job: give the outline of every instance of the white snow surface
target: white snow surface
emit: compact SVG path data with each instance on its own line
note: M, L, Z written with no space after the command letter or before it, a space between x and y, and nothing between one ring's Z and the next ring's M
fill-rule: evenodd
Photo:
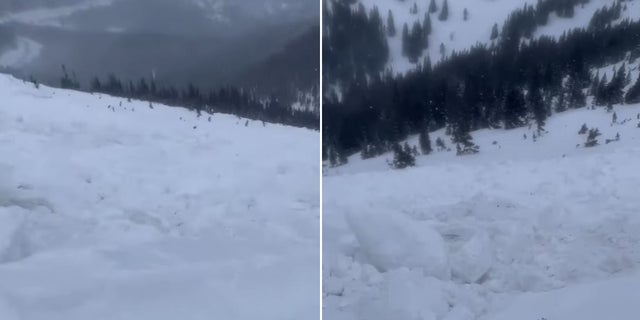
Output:
M390 170L386 162L393 157L389 154L364 161L354 154L345 166L327 169L323 182L323 264L324 316L328 319L467 320L548 319L607 319L632 320L638 318L640 301L637 294L640 278L640 199L637 189L640 183L640 105L613 106L619 120L612 124L612 115L603 108L572 110L552 116L546 124L547 133L533 141L534 128L507 130L483 130L472 133L474 140L480 147L480 154L458 158L452 150L417 157L417 167L402 170ZM395 254L417 255L441 250L439 241L424 241L420 228L428 235L435 230L446 245L443 260L448 262L451 273L449 279L426 272L433 264L410 264L410 257L381 269L378 256L384 256L390 244L403 247ZM600 129L599 147L583 148L587 136L577 134L583 123ZM441 136L450 147L450 138L438 131L431 134L432 141ZM606 139L613 139L618 132L621 140L606 144ZM417 137L408 140L411 145L417 145Z
M197 118L195 113L180 108L154 105L152 110L147 102L41 87L0 74L0 320L168 319L316 319L319 311L319 195L318 132L252 121L219 114Z
M497 22L499 31L510 14L515 10L524 8L525 4L534 6L538 0L448 0L449 8L449 19L445 21L438 21L438 15L442 6L443 0L436 0L438 11L431 14L432 27L433 31L429 38L429 46L417 63L421 63L428 54L433 64L443 59L440 50L440 43L445 44L445 55L449 56L453 50L458 51L468 49L477 44L491 44L490 36L493 25ZM390 51L389 68L397 73L405 73L415 68L417 64L412 63L402 55L402 27L406 22L410 29L414 22L422 22L431 0L414 0L410 1L388 0L358 0L369 10L377 6L385 24L389 9L393 14L397 33L395 37L388 37ZM547 36L559 38L564 32L577 28L583 28L587 27L595 11L612 4L613 0L592 0L583 6L576 6L574 18L561 18L552 13L549 18L548 24L544 26L539 26L533 37ZM628 18L635 20L640 19L640 3L636 1L626 1L627 11L623 12L620 20ZM418 5L418 14L411 14L410 10L414 3ZM466 7L470 16L467 21L463 21L463 12Z

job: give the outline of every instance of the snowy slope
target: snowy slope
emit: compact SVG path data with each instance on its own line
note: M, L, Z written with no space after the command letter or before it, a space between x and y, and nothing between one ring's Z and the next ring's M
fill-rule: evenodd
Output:
M324 233L324 316L331 319L532 319L637 319L637 288L640 272L640 199L636 194L640 181L640 105L614 106L618 121L612 125L612 115L602 108L573 110L555 115L547 121L547 133L533 142L532 129L484 130L471 133L482 151L474 156L457 157L453 151L417 157L417 167L404 170L390 170L386 164L391 155L365 160L352 157L347 165L328 170L323 183ZM582 148L587 136L577 133L583 123L602 132L599 147ZM607 144L604 139L613 139L618 132L621 140ZM432 141L445 135L440 131L431 135Z
M503 24L510 14L515 10L523 8L525 4L535 5L538 0L449 0L449 19L445 21L438 21L438 12L431 14L433 31L429 38L429 48L424 52L423 59L428 54L433 63L441 60L440 43L444 43L447 56L453 51L460 51L469 48L477 43L490 44L491 29L496 22L500 31ZM401 31L404 23L411 27L414 22L422 22L431 0L412 0L408 1L390 0L359 0L368 10L376 6L385 22L389 9L393 13L396 29ZM558 17L552 13L546 26L539 27L534 36L538 37L543 35L558 37L564 32L576 28L583 28L587 26L595 11L611 4L612 0L592 0L583 7L576 7L575 14L571 19ZM403 73L416 67L407 58L402 55L402 48L401 32L388 39L390 51L389 67L397 73ZM627 18L636 19L640 18L640 4L635 1L627 1L628 10L622 13L621 20ZM418 7L418 14L411 14L409 10L415 2ZM463 11L466 7L469 13L469 21L463 21ZM435 0L440 11L444 0Z
M79 319L316 319L318 312L319 218L317 132L247 120L219 114L197 118L194 112L157 105L151 110L148 103L117 98L34 86L0 74L0 320Z

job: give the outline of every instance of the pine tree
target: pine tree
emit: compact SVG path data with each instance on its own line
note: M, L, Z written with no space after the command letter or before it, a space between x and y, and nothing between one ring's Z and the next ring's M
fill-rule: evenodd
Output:
M463 13L463 20L466 21L468 20L468 12L467 8L464 8Z
M578 133L580 135L586 134L588 131L589 130L586 124L587 123L583 124L581 128Z
M409 44L408 49L409 47L408 58L412 63L416 63L421 55L425 47L426 39L423 31L422 26L419 22L415 22L413 26L409 35Z
M428 13L425 13L424 19L423 22L423 30L425 37L431 35L432 31L432 24L430 16Z
M393 37L396 35L396 31L395 24L392 12L391 10L388 11L387 24L387 32L388 36Z
M419 144L421 152L423 155L427 155L431 153L432 151L431 143L428 131L423 129L420 133L419 136Z
M624 63L616 72L609 85L607 89L609 98L609 102L614 104L618 104L623 102L624 90L626 79L627 78L626 71L626 66Z
M640 103L640 75L639 75L635 83L628 91L625 96L625 103L629 104L633 104Z
M568 104L570 108L581 108L586 106L586 97L580 84L579 80L572 76L571 76L567 83L567 92Z
M526 102L522 92L523 91L516 87L512 87L507 93L505 98L504 105L504 112L505 128L510 129L518 127L523 125L523 119L526 113Z
M337 153L338 163L338 165L343 165L348 164L348 158L346 154L346 153L341 151Z
M438 137L436 140L436 146L438 151L442 151L447 150L446 144L442 138Z
M101 82L100 81L98 77L96 77L92 80L91 85L91 90L94 92L101 92L102 88Z
M593 147L599 144L597 138L597 137L601 135L601 134L597 128L593 129L590 129L588 133L587 140L584 145L586 147Z
M494 40L498 38L499 35L498 26L496 22L493 26L491 33L490 40Z
M333 148L331 148L328 153L329 161L331 167L333 167L337 166L337 158L336 153Z
M414 3L411 9L410 8L410 13L413 14L417 14L418 12L417 2L416 4L414 1Z
M438 17L439 20L441 21L445 21L448 19L449 15L448 0L444 0L444 2L440 13Z
M435 0L431 0L428 11L429 13L433 13L437 12L438 8L436 3Z
M607 87L608 89L608 85L607 74L605 73L602 77L598 83L598 86L594 95L596 105L602 106L607 104L609 100L608 92Z
M527 103L534 116L537 125L537 129L539 134L544 131L545 121L547 117L547 113L541 92L538 73L535 73L531 82L528 89L527 98Z
M398 169L403 169L411 166L415 166L415 158L412 154L412 151L407 142L402 146L396 142L393 146L394 158L392 163L392 167Z
M407 23L404 23L402 33L402 52L404 56L408 56L410 51L410 41L408 27Z

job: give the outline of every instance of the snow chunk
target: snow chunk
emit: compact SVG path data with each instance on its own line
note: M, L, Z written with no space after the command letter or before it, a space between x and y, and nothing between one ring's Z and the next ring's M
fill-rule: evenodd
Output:
M388 271L404 267L422 269L425 275L431 276L441 279L450 279L450 271L448 258L445 243L441 235L429 225L423 222L411 220L401 215L388 212L376 212L356 213L352 212L346 215L347 221L359 243L362 251L368 262L381 271Z
M390 319L409 320L431 320L442 319L449 311L449 304L447 298L443 289L444 283L441 281L432 277L425 277L422 273L417 270L410 270L406 268L403 268L388 272L385 276L385 284L381 291L377 293L365 298L360 301L359 316L360 319L382 320Z
M491 242L489 238L486 234L480 232L476 232L451 255L452 272L454 277L458 278L467 283L475 283L481 280L482 277L488 273L493 263L493 253L491 249Z

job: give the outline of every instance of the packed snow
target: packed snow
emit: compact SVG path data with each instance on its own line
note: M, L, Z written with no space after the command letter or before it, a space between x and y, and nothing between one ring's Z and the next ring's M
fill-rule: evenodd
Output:
M367 319L429 320L586 319L635 320L639 312L637 289L640 284L640 202L637 189L640 177L640 105L618 105L611 113L600 107L565 111L548 119L545 133L534 140L535 126L509 130L483 130L472 133L475 143L480 146L480 154L457 157L455 151L443 151L416 158L417 167L401 170L389 169L390 154L365 160L353 155L347 165L327 169L323 183L323 281L325 318L342 320ZM577 134L583 124L601 131L598 147L585 148L586 135ZM431 141L441 136L451 148L450 138L438 131L431 134ZM417 138L412 136L409 143L417 146Z
M441 60L440 44L445 44L445 56L449 56L454 51L461 51L469 48L477 44L491 44L491 31L494 24L498 24L499 32L510 14L517 9L522 9L526 4L535 6L538 0L448 0L449 8L449 18L445 21L438 20L438 15L442 6L443 0L436 0L438 11L431 14L431 19L433 31L429 38L429 48L423 53L423 58L417 61L421 62L428 55L433 64ZM389 10L393 14L396 28L399 32L393 37L388 37L390 52L388 65L395 73L404 73L415 68L416 64L411 63L402 53L402 26L406 23L410 29L414 22L422 22L429 6L430 0L399 1L395 0L358 0L365 8L370 9L377 7L385 24ZM592 14L597 10L612 4L612 0L591 0L586 5L576 7L574 18L565 18L557 17L554 12L550 15L548 24L544 26L539 26L534 35L536 37L544 36L558 37L571 29L588 27ZM636 20L640 17L640 4L636 1L626 1L627 10L622 13L620 20L628 18ZM416 3L418 10L417 14L412 14L409 9ZM468 9L468 21L463 20L463 10Z
M249 120L221 114L198 116L185 109L114 97L35 86L5 75L0 75L0 320L174 319L317 319L319 309L319 175L318 132Z

